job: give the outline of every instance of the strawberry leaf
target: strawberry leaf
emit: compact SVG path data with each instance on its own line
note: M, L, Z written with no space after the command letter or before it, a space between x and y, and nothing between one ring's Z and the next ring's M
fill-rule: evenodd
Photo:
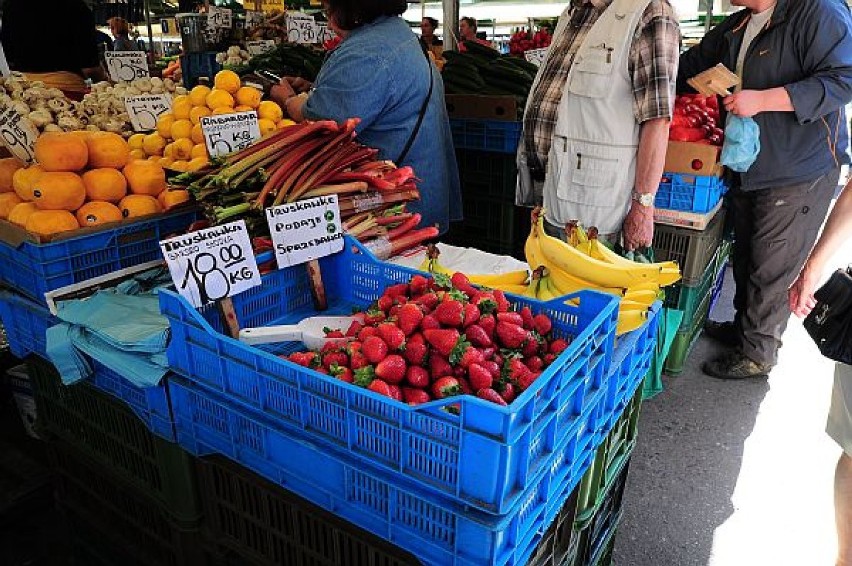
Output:
M451 289L452 285L450 277L444 274L438 273L433 274L433 279L435 283L439 288L444 289Z

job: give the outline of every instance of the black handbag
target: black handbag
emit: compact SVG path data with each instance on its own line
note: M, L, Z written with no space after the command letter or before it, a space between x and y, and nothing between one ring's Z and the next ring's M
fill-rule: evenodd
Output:
M834 273L826 284L817 291L814 296L817 301L817 305L804 321L804 327L815 342L823 355L830 359L847 364L852 364L852 265L846 270L839 270Z

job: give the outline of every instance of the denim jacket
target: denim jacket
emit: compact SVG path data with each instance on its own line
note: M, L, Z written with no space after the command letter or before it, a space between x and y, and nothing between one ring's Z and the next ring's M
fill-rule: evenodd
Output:
M429 65L432 65L433 92L421 127L404 162L396 165L410 165L419 179L420 201L409 205L409 211L422 213L422 226L437 225L442 233L448 229L450 221L461 220L461 198L459 176L445 103L443 83L439 72L424 54L417 38L401 17L381 17L372 23L356 29L330 54L316 81L314 90L304 107L304 116L310 120L329 119L340 121L353 117L362 119L357 131L361 142L380 151L380 159L397 160L415 127L420 111L429 91Z
M743 190L756 190L811 181L849 161L847 124L844 108L852 99L852 22L848 8L843 0L779 0L769 23L754 39L745 57L743 88L762 90L777 87L786 88L795 112L763 112L754 117L760 128L761 152L747 173L740 174L739 183ZM681 56L678 83L679 91L689 90L686 80L721 62L730 69L735 68L750 11L742 10L732 15L706 35L702 42Z

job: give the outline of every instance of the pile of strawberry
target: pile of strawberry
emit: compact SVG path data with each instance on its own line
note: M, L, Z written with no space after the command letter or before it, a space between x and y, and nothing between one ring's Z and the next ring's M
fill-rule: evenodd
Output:
M287 357L290 361L403 402L414 405L458 395L472 395L505 406L531 385L569 344L565 339L552 337L552 321L544 314L534 315L527 306L515 312L502 291L476 289L463 274L457 273L451 278L437 274L431 279L416 274L408 284L391 285L367 312L344 333L329 329L328 337L346 337L351 341L330 343L319 352L296 352Z
M549 47L552 41L552 37L547 27L544 27L534 33L530 30L522 28L513 33L509 40L510 54L514 55L521 56L526 52L532 50Z

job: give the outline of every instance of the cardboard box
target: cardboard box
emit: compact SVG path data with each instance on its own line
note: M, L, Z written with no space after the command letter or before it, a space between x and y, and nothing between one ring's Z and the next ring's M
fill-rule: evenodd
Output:
M669 141L668 145L664 170L668 172L689 174L705 176L721 176L724 167L718 163L720 148L710 145L688 142Z
M659 224L663 224L678 227L701 231L705 230L710 223L724 204L721 200L715 208L706 214L655 208L654 213L654 221Z
M449 117L454 118L511 121L518 121L518 102L514 96L493 96L448 94L445 98Z

